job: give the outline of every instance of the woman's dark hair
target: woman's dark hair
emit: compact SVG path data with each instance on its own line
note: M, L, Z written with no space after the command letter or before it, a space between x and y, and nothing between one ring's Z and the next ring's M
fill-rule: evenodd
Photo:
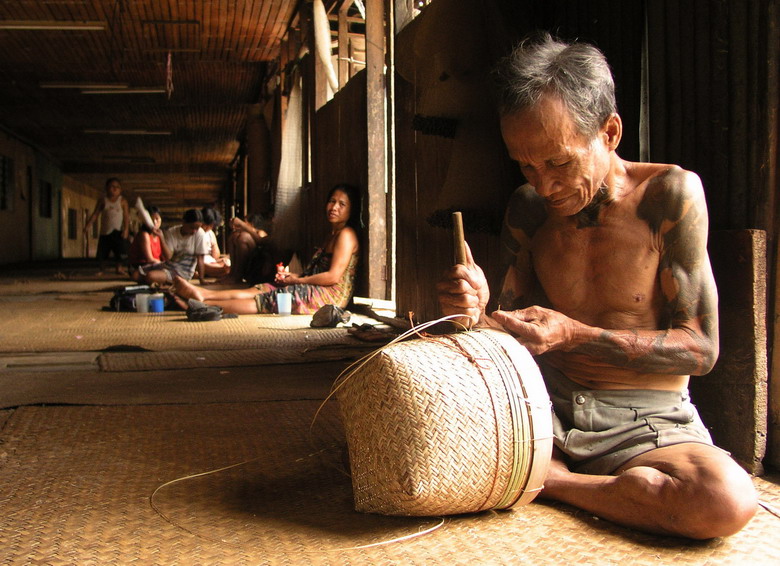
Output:
M200 210L196 209L189 209L184 212L182 219L184 223L188 223L203 222L203 216Z
M119 178L115 177L109 177L105 182L104 187L107 189L111 183L115 181L121 185L121 182Z
M350 217L347 222L347 225L353 228L356 232L360 232L364 226L362 218L362 198L360 190L356 187L349 184L342 183L334 186L328 193L326 203L337 190L345 193L349 199L350 203Z
M203 219L203 224L210 225L216 227L220 225L222 220L221 214L215 209L211 207L204 207L201 211Z
M156 206L147 206L146 209L150 217L154 214L160 215L160 209ZM142 231L151 234L154 230L145 223L147 222L141 222L140 229Z

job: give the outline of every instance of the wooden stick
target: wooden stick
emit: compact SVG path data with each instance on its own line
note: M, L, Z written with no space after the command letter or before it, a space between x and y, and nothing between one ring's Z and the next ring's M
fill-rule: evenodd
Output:
M461 212L457 211L452 213L453 227L453 235L455 255L455 260L456 264L466 265L466 255L464 231Z

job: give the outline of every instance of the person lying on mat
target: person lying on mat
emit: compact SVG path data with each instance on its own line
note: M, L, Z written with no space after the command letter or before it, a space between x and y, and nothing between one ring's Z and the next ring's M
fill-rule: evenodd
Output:
M486 278L467 247L466 264L453 266L437 286L439 303L444 314L461 314L473 324L503 328L536 356L554 407L554 454L541 496L571 504L615 523L656 533L702 539L737 533L755 514L758 500L749 475L724 451L714 446L688 395L689 376L709 373L718 355L717 293L707 253L708 216L700 177L675 165L627 162L616 154L623 126L616 109L613 78L602 52L584 43L564 44L547 35L521 44L495 68L501 131L510 157L518 162L528 182L513 193L506 214L502 242L512 259L498 301L499 309L488 316L485 311L490 295Z
M174 280L174 291L178 297L185 299L193 298L210 305L222 306L224 312L242 314L274 313L276 306L276 295L281 292L292 294L292 314L311 314L326 304L332 304L343 308L347 306L352 294L359 249L358 231L361 227L361 202L359 190L349 185L341 184L332 188L328 195L325 210L330 227L328 236L322 247L318 249L303 274L297 275L280 268L274 284L265 283L244 289L211 289L196 287L178 276Z

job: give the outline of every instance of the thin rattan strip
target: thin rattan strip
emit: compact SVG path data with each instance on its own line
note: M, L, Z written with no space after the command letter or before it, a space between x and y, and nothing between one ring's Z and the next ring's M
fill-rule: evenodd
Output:
M508 498L503 503L505 509L516 505L529 490L529 486L534 491L538 491L539 487L529 485L533 469L536 451L535 447L536 443L546 439L537 439L534 415L529 406L535 401L531 397L529 389L526 385L527 379L513 379L511 374L507 374L508 387L512 388L512 394L522 407L517 411L522 419L522 429L525 433L516 441L524 444L522 452L523 462L517 469L518 477L513 479L516 483L512 484L518 489L513 495L511 490L507 491ZM514 358L508 357L517 375L520 375L520 369L515 364Z
M540 373L538 385L545 391L542 397L541 391L532 392L532 375L523 375L523 379L513 379L511 374L507 372L508 382L507 387L513 389L513 394L523 407L516 413L522 417L522 429L524 433L519 441L525 444L522 454L524 462L517 468L518 474L516 481L517 490L513 498L505 503L505 509L520 503L529 503L542 488L541 482L549 463L549 452L540 455L536 452L544 452L541 442L551 449L551 423L549 419L549 413L545 414L551 407ZM518 365L516 356L522 352L514 349L515 355L505 350L507 356L500 359L511 365L520 376L523 372ZM538 407L542 412L536 413L533 408L535 403L539 403ZM495 341L497 336L491 333L488 338ZM530 359L527 351L521 351ZM536 461L540 456L544 460L540 462ZM535 468L542 465L541 472ZM532 479L537 479L532 485Z
M497 373L502 377L511 409L510 414L514 436L512 445L513 451L513 463L507 487L502 497L493 508L502 509L510 507L519 499L529 475L529 444L534 438L527 438L527 434L532 430L529 414L525 409L526 405L520 402L526 392L518 390L522 387L522 380L517 379L521 369L515 367L505 349L492 337L490 332L482 332L486 340L485 346L492 355L489 356L494 363L501 365L501 370Z

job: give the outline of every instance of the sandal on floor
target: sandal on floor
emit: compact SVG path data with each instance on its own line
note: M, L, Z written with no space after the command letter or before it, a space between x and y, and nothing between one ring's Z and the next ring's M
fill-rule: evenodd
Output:
M211 321L217 321L226 318L237 318L237 314L224 314L222 307L216 306L211 306L195 299L188 299L188 307L186 312L187 320L196 322Z

